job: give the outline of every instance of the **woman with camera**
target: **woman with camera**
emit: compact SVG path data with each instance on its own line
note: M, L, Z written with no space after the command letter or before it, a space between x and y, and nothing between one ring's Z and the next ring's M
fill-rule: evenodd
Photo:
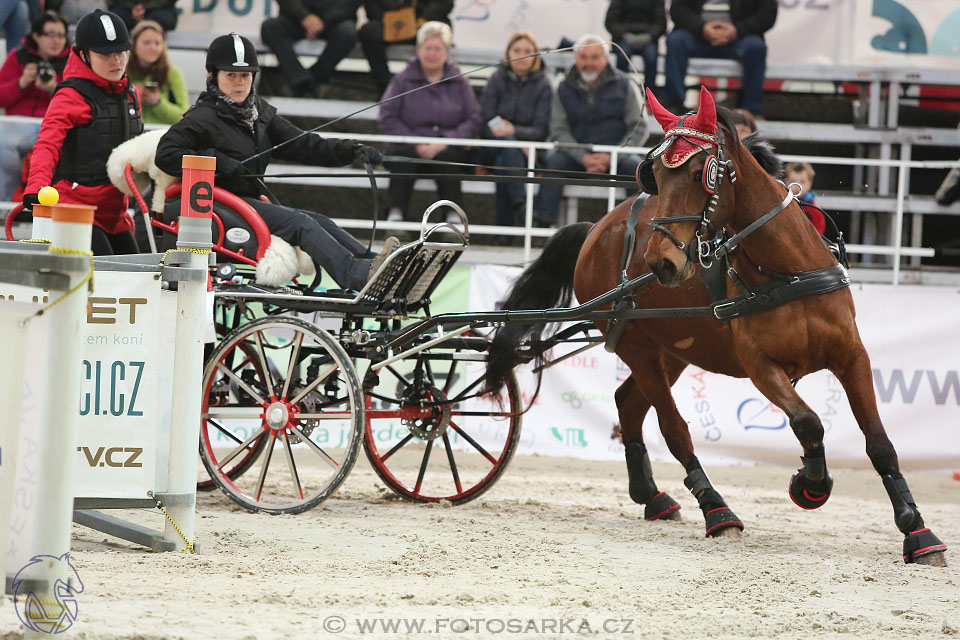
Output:
M30 31L20 47L10 53L0 70L0 108L6 109L6 114L41 118L45 115L55 87L62 78L69 52L66 22L54 12L48 11L39 14L33 21ZM41 122L6 122L0 123L0 200L11 200L21 180L23 160L36 141Z
M186 83L180 70L171 64L168 58L164 30L158 23L151 20L142 20L131 31L132 48L127 68L127 74L131 83L139 89L143 111L143 123L148 124L173 124L179 121L190 105Z

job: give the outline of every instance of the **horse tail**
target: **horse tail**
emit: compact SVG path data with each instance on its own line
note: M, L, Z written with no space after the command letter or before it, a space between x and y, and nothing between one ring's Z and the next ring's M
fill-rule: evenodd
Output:
M564 227L550 238L539 257L520 275L502 304L502 310L531 309L545 309L569 306L573 293L573 278L578 256L593 223L583 222ZM498 330L489 348L489 357L484 378L484 392L496 394L502 389L510 372L520 363L531 360L518 353L519 345L526 339L539 339L546 324L508 323ZM542 353L537 353L536 359L542 362Z

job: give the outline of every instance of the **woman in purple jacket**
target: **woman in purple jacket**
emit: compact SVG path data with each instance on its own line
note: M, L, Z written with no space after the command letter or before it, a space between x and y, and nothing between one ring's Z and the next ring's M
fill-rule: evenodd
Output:
M475 95L466 78L462 77L437 84L394 100L390 98L459 74L461 69L448 60L452 39L451 28L443 22L426 22L418 31L416 57L410 60L405 70L393 78L382 100L390 100L380 106L379 126L382 133L391 135L458 138L476 138L481 132L481 110ZM391 144L386 145L386 154L454 162L468 161L468 147L435 143ZM403 220L412 195L414 179L392 177L389 186L389 221ZM398 173L452 173L450 167L421 165L405 162L384 163L390 171ZM461 183L456 179L437 180L438 196L458 203L462 201Z

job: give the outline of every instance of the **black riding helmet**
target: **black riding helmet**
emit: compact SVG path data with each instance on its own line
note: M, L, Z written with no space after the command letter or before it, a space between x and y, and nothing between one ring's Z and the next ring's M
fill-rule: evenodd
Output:
M250 40L235 33L216 37L211 43L206 55L206 70L212 74L219 70L232 71L259 72L259 68L256 50Z
M75 35L75 43L78 50L83 51L91 51L102 54L108 54L131 50L131 44L128 30L122 19L112 12L98 9L83 16L77 25Z

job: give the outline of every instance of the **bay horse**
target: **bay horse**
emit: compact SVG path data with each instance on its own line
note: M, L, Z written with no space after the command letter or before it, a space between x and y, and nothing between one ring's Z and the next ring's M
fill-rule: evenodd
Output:
M696 498L705 518L707 536L739 536L744 526L711 483L696 457L688 426L671 396L671 388L688 365L735 377L749 377L758 390L785 413L802 449L802 466L789 484L789 496L800 508L815 509L826 503L834 484L826 464L821 419L797 393L791 381L826 368L840 380L866 441L866 452L891 499L896 527L904 534L903 561L945 566L945 545L926 527L900 471L896 452L886 434L877 409L869 358L860 338L846 272L785 186L773 177L783 170L772 149L753 135L741 144L725 110L719 116L711 94L702 87L699 111L679 117L664 109L648 90L648 101L667 138L638 168L639 185L652 196L628 198L595 224L581 223L560 229L511 289L502 309L543 309L569 305L571 290L581 302L590 300L633 278L652 271L657 281L623 301L628 307L673 309L713 305L714 316L646 318L595 323L632 373L615 392L628 473L629 496L645 508L645 519L676 518L680 506L656 486L641 432L645 415L653 406L668 449L687 471L684 483ZM500 388L504 374L531 356L518 350L524 340L538 341L545 325L505 324L494 337L486 374L486 391ZM712 287L704 282L710 272L718 274ZM629 242L629 229L635 229L635 242Z

